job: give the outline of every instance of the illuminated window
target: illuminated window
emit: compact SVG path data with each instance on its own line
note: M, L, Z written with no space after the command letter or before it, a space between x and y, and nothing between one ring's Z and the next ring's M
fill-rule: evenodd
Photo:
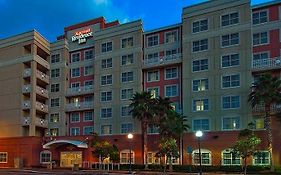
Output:
M201 79L193 80L192 84L193 88L192 88L194 92L203 91L205 91L209 89L209 83L207 78L203 78L205 79Z
M222 120L222 129L225 130L236 130L240 129L240 118L238 117L224 117Z
M50 123L55 123L59 122L59 113L52 113L54 114L50 114L50 120L49 118Z
M225 149L227 150L223 150L222 153L222 165L239 165L241 164L241 160L240 156L236 155L236 157L231 151L231 149Z
M259 118L254 120L255 128L256 129L264 129L265 127L264 122L264 118Z
M148 91L151 95L152 93L152 98L155 98L160 96L160 92L159 87L150 87L148 88L147 89L147 93Z
M148 152L147 157L147 163L150 164L160 164L160 158L156 156L156 153L154 152Z
M112 134L112 125L101 125L101 135L108 135Z
M130 162L130 150L122 150L120 153L120 164L129 164ZM134 156L134 151L131 151L131 163L134 164L134 158L135 154Z
M201 149L201 161L202 165L211 165L211 151L205 149ZM199 157L200 157L199 154L199 150L197 149L198 150L194 150L192 154L193 161L193 165L199 165L200 160Z
M258 151L254 153L253 158L253 165L270 165L270 155L268 151Z
M193 100L193 109L194 113L196 111L208 111L209 109L209 100L207 99L199 99L197 100Z
M51 128L50 131L50 136L58 136L59 134L59 129L57 128Z
M47 150L43 150L45 151L41 151L40 154L40 163L42 164L46 164L51 162L51 152Z

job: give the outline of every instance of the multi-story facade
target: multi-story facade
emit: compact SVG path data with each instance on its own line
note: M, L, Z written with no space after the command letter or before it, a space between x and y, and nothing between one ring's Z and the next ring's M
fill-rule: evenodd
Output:
M107 23L103 17L66 27L63 35L51 44L36 32L31 32L0 40L0 99L1 136L47 136L40 140L31 140L37 150L36 159L31 159L21 154L27 161L26 166L48 163L51 158L63 167L72 166L73 159L82 166L83 161L88 163L96 160L92 156L89 141L94 133L116 145L120 152L120 163L128 163L129 151L127 133L134 132L133 147L133 163L143 163L142 137L140 123L130 115L130 100L135 92L150 91L154 97L161 96L170 98L176 111L187 117L190 131L184 134L180 152L180 159L173 159L174 164L199 164L197 142L193 132L199 130L205 132L202 143L203 165L241 165L241 160L231 157L230 148L235 141L239 130L246 128L249 123L254 122L260 137L264 138L264 128L262 116L258 109L252 110L246 99L252 83L259 74L268 71L280 76L281 37L280 32L281 1L275 1L250 7L250 0L230 0L226 2L219 0L214 0L184 8L181 23L149 31L143 32L141 20L121 24L117 21ZM160 163L154 156L157 150L159 136L156 126L149 126L148 163ZM262 162L255 156L251 162L255 165L268 165L268 156L265 141L261 150L266 153ZM281 153L277 149L279 142L275 140L274 158L276 163L280 164ZM274 129L274 138L281 137L281 130ZM6 163L2 166L11 166L11 158L6 154ZM0 144L0 152L7 153L11 151ZM16 69L15 75L9 72ZM13 116L6 119L6 115Z

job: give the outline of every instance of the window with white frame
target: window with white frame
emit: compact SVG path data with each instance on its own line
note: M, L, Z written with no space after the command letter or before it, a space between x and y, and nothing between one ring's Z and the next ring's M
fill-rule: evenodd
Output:
M71 56L71 61L72 63L80 61L80 53L72 53Z
M259 33L254 33L253 36L253 45L255 46L265 44L269 43L268 42L268 32L261 32Z
M160 96L160 88L158 87L151 87L147 88L147 92L148 92L153 95L151 96L154 98L156 98Z
M133 132L133 124L131 123L122 123L121 126L121 132L122 134L129 133Z
M111 118L112 116L112 108L101 108L101 118Z
M239 33L235 33L231 34L223 35L221 37L221 46L224 47L236 45L240 44L239 43L239 39L240 41L239 37Z
M165 97L174 97L178 96L178 85L166 85L165 88Z
M105 75L101 76L101 85L111 85L112 83L112 75Z
M222 151L222 165L241 165L241 159L239 155L235 155L232 151L231 149L226 149Z
M157 156L156 152L148 152L147 155L147 163L150 164L160 164L160 157L157 157Z
M130 116L131 107L130 109L129 105L124 105L126 106L122 106L121 109L121 116L124 117Z
M148 64L158 63L159 59L159 54L160 53L157 52L153 53L147 54L145 63Z
M150 134L159 134L159 126L157 126L154 124L148 124L147 133Z
M130 38L126 38L122 39L121 44L123 49L124 48L129 48L133 47L133 37L128 37Z
M194 52L203 51L208 50L208 39L202 39L204 40L193 41L192 50Z
M240 58L239 54L229 54L227 55L223 55L221 58L221 64L222 68L230 67L239 66L240 64Z
M202 59L198 60L194 60L192 63L192 71L195 72L201 71L208 70L208 59Z
M58 136L59 134L59 129L57 128L50 128L50 136Z
M129 54L127 55L123 55L121 59L121 64L122 66L126 65L130 65L134 63L134 54Z
M129 88L127 89L122 89L121 92L121 99L124 100L128 100L132 98L133 96L133 88Z
M236 130L240 129L240 117L224 117L222 120L222 126L223 124L222 129L225 130Z
M83 120L84 122L93 121L93 115L94 115L93 111L88 111L84 112L84 113L83 117L84 115Z
M192 125L193 131L197 131L199 130L204 131L208 131L210 130L210 126L209 119L195 119L192 121Z
M51 78L58 78L60 75L60 69L58 68L54 69L52 69L51 72Z
M270 165L270 156L269 151L256 151L255 153L254 151L253 160L253 165Z
M81 76L80 75L80 68L79 67L77 68L72 68L71 71L71 76L72 78L77 77Z
M112 58L107 58L109 59L102 59L101 62L101 68L104 69L108 68L112 68Z
M93 80L86 80L88 81L84 81L84 86L85 90L89 90L93 89Z
M87 60L93 59L94 55L93 50L88 50L84 52L84 59Z
M60 84L58 83L54 83L52 84L51 85L51 92L59 92L60 88Z
M225 109L235 109L240 108L240 96L236 95L232 95L230 96L223 96L222 99L222 108Z
M201 32L203 31L207 31L208 29L208 19L206 19L202 20L196 21L192 23L192 32L195 33Z
M108 135L112 134L112 125L101 125L101 135Z
M178 36L177 32L178 34L177 30L172 31L166 32L165 33L165 43L172 43L177 41L178 40Z
M192 88L194 92L204 91L209 90L209 83L208 78L203 78L201 79L197 79L192 81Z
M7 163L8 161L8 153L6 152L0 152L0 163Z
M84 126L83 129L83 135L91 135L93 133L94 129L94 127L92 126Z
M59 99L60 98L53 98L55 99L51 99L50 104L51 102L51 107L59 107L60 106Z
M51 115L50 113L50 118L49 119L50 123L58 123L60 120L59 113L52 113Z
M235 13L232 13L224 15L221 16L221 26L227 26L235 24L238 24L239 22L239 13L237 12L233 12Z
M113 45L112 42L105 42L107 43L102 43L101 46L101 52L103 53L107 52L112 51L113 47L111 46Z
M112 91L105 91L101 92L101 97L100 101L103 102L111 101L112 99Z
M206 149L202 149L200 150L201 152L201 164L204 165L211 165L211 151L210 151ZM197 149L192 152L193 164L195 165L199 165L200 161L199 150Z
M80 135L80 128L78 127L72 127L71 129L70 127L70 132L71 136L72 136Z
M232 75L228 75L222 76L222 88L228 88L239 87L240 85L240 74L234 74Z
M160 78L159 75L160 77L159 70L153 70L151 71L147 71L147 82L159 81Z
M60 54L55 54L51 56L51 63L56 63L60 62Z
M264 23L268 21L268 11L266 10L263 11L255 12L252 14L252 21L253 25Z
M125 72L121 73L121 75L122 83L128 82L132 82L133 80L133 71L128 71L130 72Z
M72 114L71 112L70 118L71 116L70 121L71 123L75 123L80 122L80 116L79 112L73 112Z
M134 156L135 157L134 151L131 151L131 156L130 155L130 150L122 150L120 153L120 164L129 164L131 162L133 165L134 163L134 158L135 160ZM130 157L131 157L131 161L130 162Z
M89 66L85 66L84 69L84 74L85 76L89 75L93 75L94 71L93 65L87 65Z
M159 36L158 35L155 35L151 36L147 36L147 47L149 47L154 46L159 44Z
M172 79L178 78L178 68L176 67L172 67L170 68L165 68L165 78L166 80L171 79Z
M193 100L193 110L194 112L199 111L208 111L209 109L209 99L195 99L197 100Z
M40 153L40 163L42 164L46 164L51 162L52 161L51 156L52 158L51 154L52 155L50 151L46 150L42 151Z

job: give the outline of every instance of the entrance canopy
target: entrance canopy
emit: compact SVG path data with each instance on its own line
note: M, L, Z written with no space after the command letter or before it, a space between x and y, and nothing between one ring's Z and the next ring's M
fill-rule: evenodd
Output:
M79 148L88 148L88 145L85 143L81 141L73 140L54 140L52 141L47 143L43 145L44 150L45 149L49 149L51 145L52 146L53 145L54 146L58 146L66 144L71 144L77 146Z

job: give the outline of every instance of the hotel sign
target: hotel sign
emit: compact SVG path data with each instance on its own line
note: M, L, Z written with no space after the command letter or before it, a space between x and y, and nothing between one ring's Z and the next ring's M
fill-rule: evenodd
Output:
M76 34L72 36L72 42L74 42L78 40L78 44L81 44L86 42L88 37L94 36L92 34L92 32L90 28L80 31L74 33Z

